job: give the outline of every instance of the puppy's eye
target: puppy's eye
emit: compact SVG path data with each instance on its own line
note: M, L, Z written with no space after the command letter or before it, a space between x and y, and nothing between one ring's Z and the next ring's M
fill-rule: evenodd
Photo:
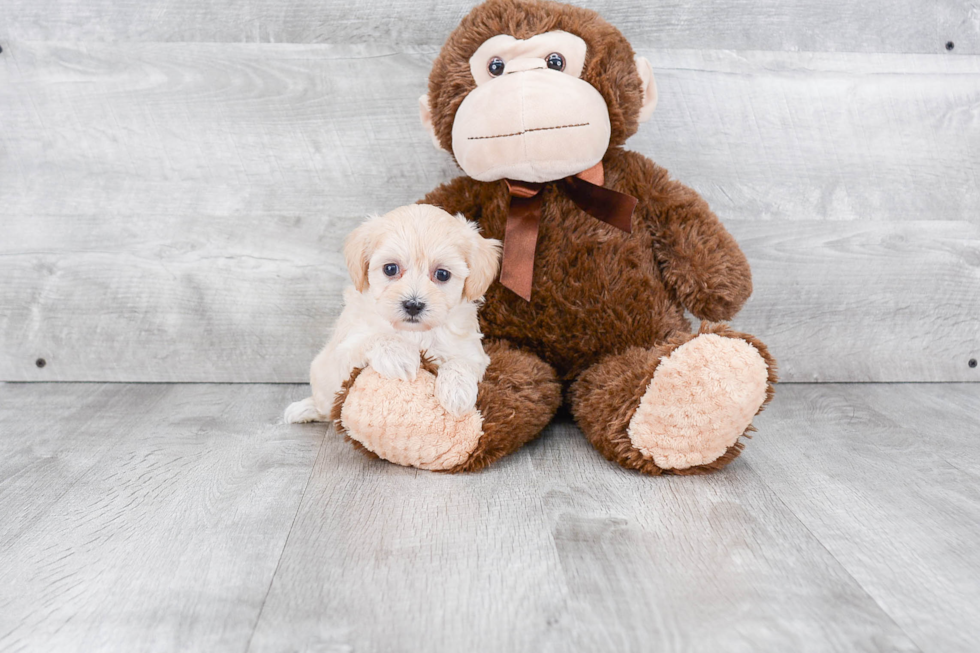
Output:
M488 71L491 76L498 77L503 74L505 66L504 61L499 57L496 56L491 58L488 64Z
M393 263L389 263L384 265L383 270L384 274L389 277L392 277L398 274L399 269L398 265Z
M435 279L440 282L447 282L451 278L451 274L448 270L442 269L438 269L435 274Z
M546 57L546 61L548 68L561 72L565 66L564 56L556 52L550 54Z

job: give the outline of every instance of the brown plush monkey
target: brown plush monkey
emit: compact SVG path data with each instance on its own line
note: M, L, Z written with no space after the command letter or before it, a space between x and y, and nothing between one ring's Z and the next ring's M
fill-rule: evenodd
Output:
M564 398L589 441L608 459L648 474L697 474L723 468L743 450L739 439L772 396L776 367L762 342L714 322L732 318L751 294L750 270L743 254L701 197L644 156L622 149L626 140L653 111L657 96L650 63L634 54L626 38L592 11L548 1L491 0L473 9L450 36L434 64L420 111L436 145L452 153L465 174L427 194L423 201L480 222L484 235L505 241L501 279L490 288L480 318L491 363L479 388L478 419L454 421L424 396L423 384L373 379L370 386L353 377L335 403L333 416L339 429L360 445L398 463L447 471L477 470L518 448L542 432ZM703 321L694 335L684 308ZM420 378L439 372L427 365Z

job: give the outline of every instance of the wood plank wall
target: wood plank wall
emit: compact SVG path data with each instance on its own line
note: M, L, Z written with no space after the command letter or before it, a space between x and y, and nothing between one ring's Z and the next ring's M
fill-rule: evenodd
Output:
M435 150L418 122L416 103L439 45L473 2L360 2L256 0L247 3L145 2L7 0L0 13L0 380L300 382L340 308L340 290L347 280L340 254L341 239L363 216L409 202L458 173L447 154ZM978 381L980 370L967 364L980 356L980 12L968 1L721 0L687 3L600 0L588 4L606 15L654 65L662 100L654 116L628 144L702 192L740 242L753 265L756 293L734 323L770 344L786 381Z

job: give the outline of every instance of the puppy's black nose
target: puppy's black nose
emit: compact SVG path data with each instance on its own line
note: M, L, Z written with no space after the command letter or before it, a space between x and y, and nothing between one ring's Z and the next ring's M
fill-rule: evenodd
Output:
M408 315L413 317L416 316L423 311L425 307L425 303L415 298L407 300L403 301L403 308Z

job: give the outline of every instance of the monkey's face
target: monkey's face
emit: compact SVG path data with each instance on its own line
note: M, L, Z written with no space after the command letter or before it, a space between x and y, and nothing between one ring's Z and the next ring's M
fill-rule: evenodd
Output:
M605 100L595 88L581 78L587 50L586 41L575 35L561 31L551 31L522 41L508 35L497 35L484 42L468 62L476 86L459 105L452 128L452 148L458 164L470 176L482 182L507 178L531 182L551 181L586 170L602 160L610 141L610 120Z
M471 177L484 182L507 178L532 182L546 182L577 174L600 162L610 147L620 147L652 113L658 98L651 65L645 58L636 55L622 34L590 9L543 0L486 0L471 11L449 37L429 73L429 93L420 98L420 116L436 147L451 151L462 169Z

